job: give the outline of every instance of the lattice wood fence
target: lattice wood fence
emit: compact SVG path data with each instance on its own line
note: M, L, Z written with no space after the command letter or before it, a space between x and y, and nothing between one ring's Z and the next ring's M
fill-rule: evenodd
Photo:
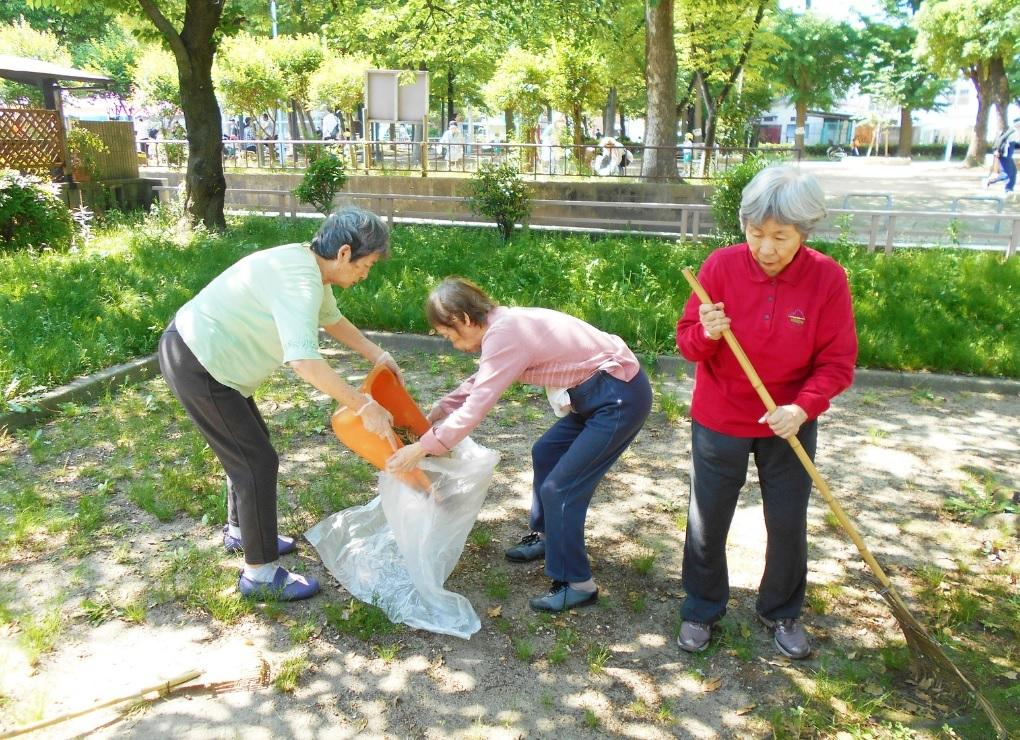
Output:
M63 166L64 152L61 140L61 127L56 111L22 108L0 108L0 168L7 168L27 172L36 172L48 175L52 169Z

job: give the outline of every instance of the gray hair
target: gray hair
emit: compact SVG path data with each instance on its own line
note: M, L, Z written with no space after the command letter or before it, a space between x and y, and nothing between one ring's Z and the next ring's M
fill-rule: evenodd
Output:
M804 237L808 236L827 215L823 192L816 178L789 165L777 165L765 168L756 175L743 190L739 214L741 225L745 229L750 225L759 225L770 218L780 223L794 226Z
M346 244L351 246L351 262L378 252L381 258L389 257L389 230L385 223L373 213L356 207L348 207L337 211L329 216L312 239L310 245L312 251L325 259L335 259L341 247Z

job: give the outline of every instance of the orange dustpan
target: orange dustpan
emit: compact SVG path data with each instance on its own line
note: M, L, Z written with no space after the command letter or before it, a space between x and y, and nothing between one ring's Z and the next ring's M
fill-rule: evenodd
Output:
M361 386L361 392L368 394L393 415L395 426L407 428L419 436L425 433L431 426L416 404L393 373L385 366L376 366ZM331 420L332 427L339 440L357 454L380 470L385 469L387 459L404 445L398 440L391 441L366 430L360 417L350 408L341 405L334 413ZM423 471L417 469L397 475L406 483L425 492L431 492L431 482Z

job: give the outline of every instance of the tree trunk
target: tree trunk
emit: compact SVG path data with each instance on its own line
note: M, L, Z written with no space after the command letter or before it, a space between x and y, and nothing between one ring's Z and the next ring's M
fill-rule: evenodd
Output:
M910 157L912 150L913 127L912 120L912 111L910 107L904 106L900 112L900 122L899 141L897 151L897 156L902 157Z
M795 147L803 158L806 123L806 114L807 106L805 102L797 101L795 104L796 115L795 130Z
M618 132L618 136L621 138L627 138L626 127L626 115L624 109L620 107L619 112L619 118L620 124Z
M614 85L609 88L606 107L604 111L602 130L605 136L615 136L616 109L617 107L617 90Z
M185 207L192 220L217 230L226 227L223 210L226 185L223 170L221 113L215 96L211 72L216 46L214 39L224 4L200 0L187 0L183 27L180 34L152 0L139 0L139 5L167 42L176 60L189 149L186 183Z
M990 93L991 101L994 106L999 132L1006 130L1009 126L1007 111L1010 100L1010 93L1009 82L1005 72L1004 62L1000 57L990 60L987 83Z
M507 108L504 112L504 120L506 132L505 137L508 141L511 139L514 132L514 118L513 111Z
M674 37L674 0L645 0L646 33L646 66L647 112L644 142L646 147L642 164L642 177L657 181L675 180L678 176L675 156L676 140L676 87L677 65Z
M455 115L453 98L454 92L454 73L448 69L446 74L447 80L446 102L447 104L447 127L449 121L453 120Z
M987 130L989 113L991 105L991 98L988 81L984 79L981 70L972 68L970 76L975 87L978 105L977 114L970 143L967 151L965 165L972 167L983 166L987 145Z

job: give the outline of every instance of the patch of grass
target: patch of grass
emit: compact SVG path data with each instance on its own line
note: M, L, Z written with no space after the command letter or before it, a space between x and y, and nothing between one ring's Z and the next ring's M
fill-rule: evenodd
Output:
M296 689L301 676L311 665L305 656L295 656L286 659L281 665L277 674L273 681L273 685L281 692L286 693L291 693Z
M299 621L292 625L288 629L288 634L291 640L295 644L302 644L308 642L318 629L318 625L313 620Z
M961 483L959 494L948 498L942 508L944 513L954 520L966 523L977 523L989 516L1002 513L1020 513L1020 500L1012 489L1004 485L994 472L982 469L966 468L969 479Z
M93 494L83 494L78 500L69 538L68 543L70 549L73 554L80 557L93 551L100 545L99 538L99 530L106 521L106 497L102 492Z
M592 674L598 675L603 673L606 664L611 656L611 651L604 645L598 643L594 643L588 648L587 659L589 670Z
M599 727L600 721L595 711L589 708L585 708L584 713L584 725L589 729L594 730Z
M577 634L572 628L564 627L557 631L555 640L553 645L546 656L548 661L553 665L559 665L565 662L579 638Z
M186 608L204 612L220 622L231 624L254 611L254 604L241 596L236 587L237 579L237 569L221 567L224 555L222 547L200 548L189 545L172 550L159 572L155 595L159 601L172 599Z
M656 712L656 718L660 723L667 724L673 724L676 720L676 712L672 702L668 700L663 700L660 704Z
M308 481L299 483L296 488L296 504L298 521L288 523L296 530L306 528L337 511L368 502L374 495L375 468L351 454L343 454L338 451L323 455L324 467Z
M513 641L513 648L515 656L520 660L524 662L530 662L535 654L535 647L529 640L521 638Z
M660 391L658 395L659 408L664 415L668 424L672 425L683 419L688 417L690 409L688 404L682 401L679 396L667 391Z
M37 484L27 484L15 479L8 488L5 483L0 483L0 563L10 559L20 549L38 550L47 545L45 541L48 536L67 530L72 524L73 518L54 497Z
M472 544L481 549L485 549L489 547L493 540L493 535L490 528L483 524L477 524L472 530L469 536L469 540Z
M388 644L379 644L373 645L373 649L378 657L386 664L391 663L399 653L402 647L402 643L392 643Z
M484 581L485 592L491 599L504 600L509 596L509 577L505 570L501 569L494 569L486 574Z
M843 594L844 590L842 586L836 583L829 583L825 584L808 584L805 600L807 607L816 614L821 615L828 614L831 610L833 603L837 602Z
M749 662L756 659L756 651L753 644L751 625L745 620L730 616L726 616L719 622L714 631L718 636L715 641L721 649L744 662Z
M859 403L865 406L877 406L881 405L881 397L879 393L871 391L872 392L864 392L859 395Z
M826 526L831 530L838 532L842 531L842 526L836 514L832 511L827 509L823 516L823 520Z
M874 444L889 437L889 432L885 430L874 427L870 427L868 430L868 436L870 441Z
M627 605L634 613L639 614L643 613L647 607L647 593L643 592L629 592L627 595Z
M55 646L62 632L63 626L63 619L59 605L55 605L48 608L40 614L28 613L19 614L16 620L20 627L17 640L28 661L29 665L36 666L40 657Z
M653 550L647 550L640 555L634 557L631 562L632 567L637 574L641 576L646 577L652 573L657 556L657 552Z
M345 604L334 603L324 605L323 610L326 618L327 624L341 633L353 636L364 641L368 641L376 636L393 634L399 631L400 626L392 623L381 609L376 606L364 603L352 598Z

